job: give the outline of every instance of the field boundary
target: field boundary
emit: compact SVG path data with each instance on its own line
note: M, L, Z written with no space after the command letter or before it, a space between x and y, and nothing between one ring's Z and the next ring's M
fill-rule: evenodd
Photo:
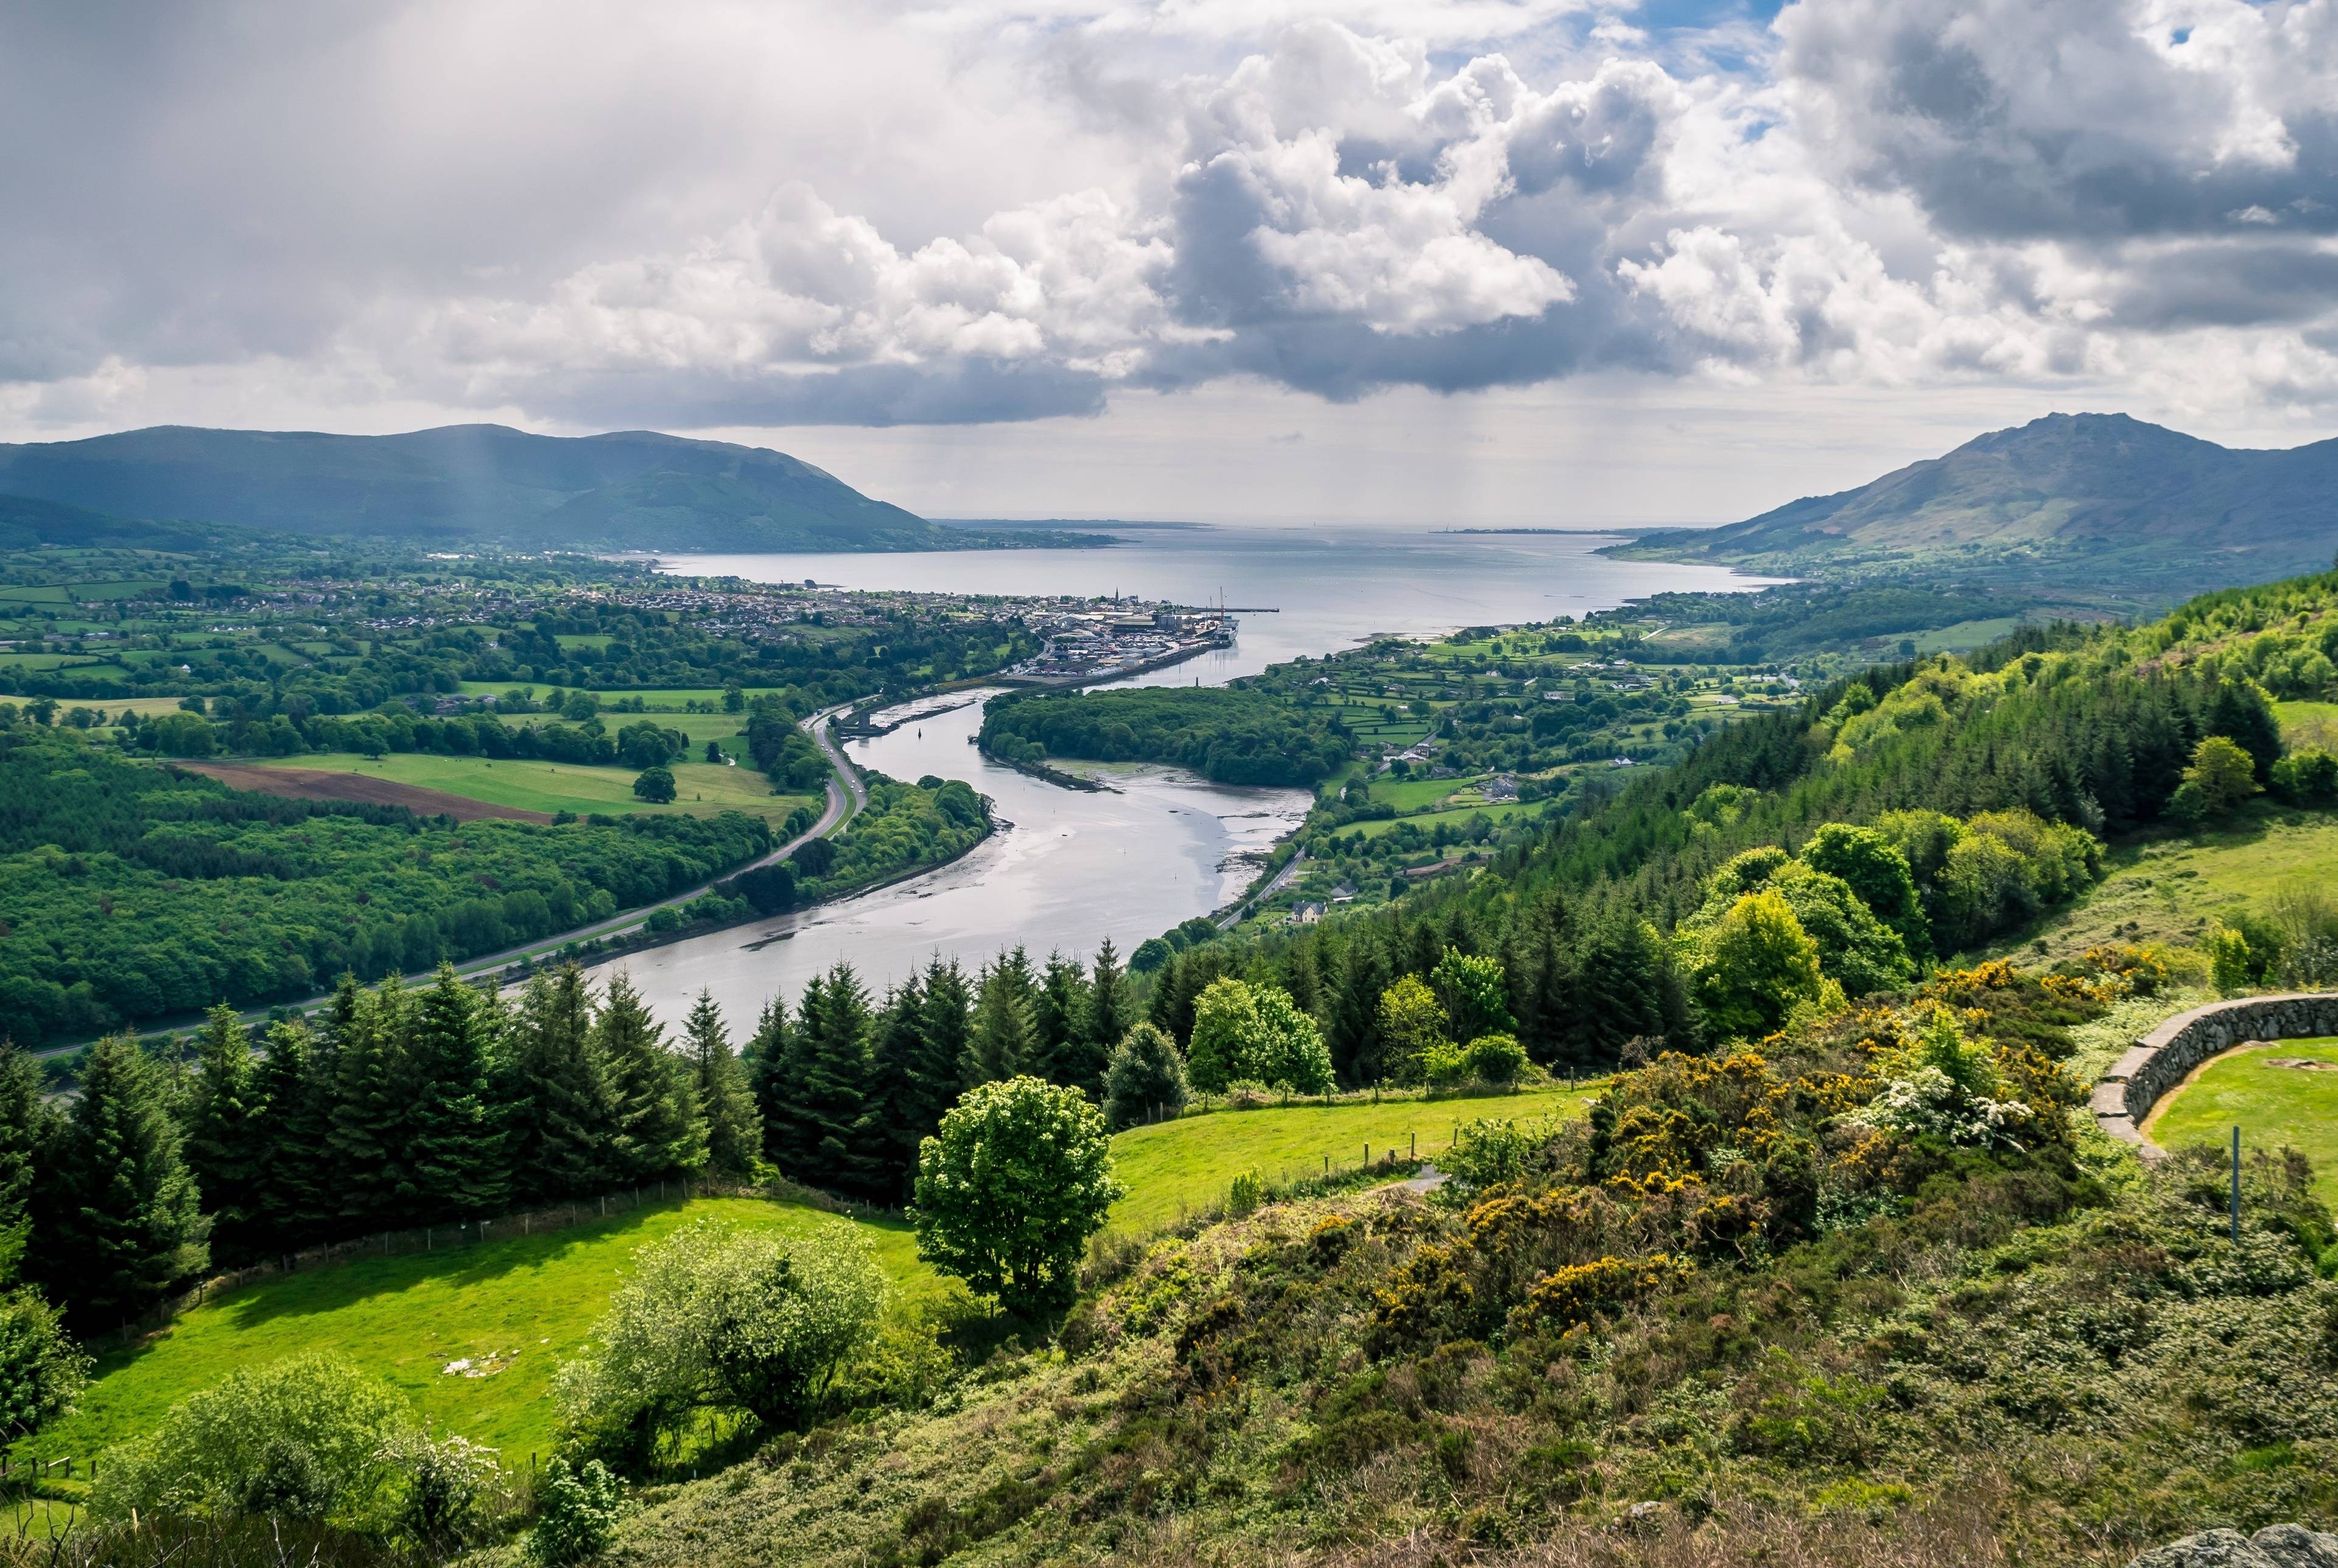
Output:
M2156 1103L2205 1062L2238 1046L2278 1039L2338 1035L2338 994L2294 993L2241 998L2205 1004L2172 1016L2139 1039L2106 1071L2093 1091L2091 1106L2100 1130L2116 1141L2132 1146L2147 1162L2164 1159L2166 1152L2143 1131Z

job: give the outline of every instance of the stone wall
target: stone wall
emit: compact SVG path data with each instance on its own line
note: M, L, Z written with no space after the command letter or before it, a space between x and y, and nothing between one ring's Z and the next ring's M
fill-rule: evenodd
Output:
M2094 1090L2092 1107L2099 1126L2114 1139L2137 1146L2146 1159L2158 1159L2164 1152L2141 1134L2141 1126L2158 1100L2207 1059L2250 1041L2338 1035L2338 994L2290 994L2244 998L2207 1004L2171 1017L2138 1041L2112 1065Z

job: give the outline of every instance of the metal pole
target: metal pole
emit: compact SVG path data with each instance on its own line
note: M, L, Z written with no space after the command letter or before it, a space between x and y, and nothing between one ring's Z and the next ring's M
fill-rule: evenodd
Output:
M2240 1238L2241 1189L2241 1129L2235 1124L2232 1135L2230 1217L2232 1242L2237 1247Z

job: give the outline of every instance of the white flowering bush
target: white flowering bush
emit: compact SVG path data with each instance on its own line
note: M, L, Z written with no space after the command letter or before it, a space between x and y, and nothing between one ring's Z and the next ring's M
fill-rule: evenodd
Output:
M2019 1151L2022 1146L2017 1132L2033 1115L2029 1106L2017 1100L1997 1098L2000 1084L1993 1053L1985 1043L1966 1041L1948 1010L1937 1008L1920 1024L1911 1046L1886 1069L1891 1076L1871 1102L1846 1119L1853 1124L1910 1137L1934 1136L1957 1145Z
M453 1546L475 1536L486 1523L490 1505L504 1491L505 1475L494 1451L458 1436L435 1439L418 1429L398 1433L384 1448L383 1457L399 1481L394 1524L404 1538L428 1549Z
M560 1368L555 1390L567 1430L585 1451L627 1465L644 1464L661 1442L702 1408L735 1408L772 1427L798 1423L814 1414L839 1369L870 1338L887 1298L886 1281L863 1240L841 1225L791 1239L702 1220L637 1253L637 1268L594 1329L589 1353Z

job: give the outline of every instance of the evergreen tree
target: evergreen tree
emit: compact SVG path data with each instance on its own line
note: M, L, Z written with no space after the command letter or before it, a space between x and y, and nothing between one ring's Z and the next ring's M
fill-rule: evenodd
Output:
M872 1063L869 1103L874 1124L885 1136L885 1180L889 1191L905 1194L914 1169L918 1144L933 1128L921 1122L922 1102L918 1075L925 1054L924 1020L927 999L919 977L914 972L906 983L889 992L872 1028Z
M945 963L938 957L929 961L924 978L923 1048L913 1079L916 1123L928 1135L963 1092L965 1069L971 1049L972 997L963 971L954 959Z
M775 995L765 1002L755 1030L742 1051L742 1061L761 1127L762 1154L784 1170L790 1167L781 1152L791 1127L783 1116L793 1093L788 1081L791 1027L783 998Z
M850 965L839 962L816 991L809 986L799 1016L801 1081L796 1112L805 1130L801 1180L825 1189L869 1197L892 1197L888 1182L890 1161L883 1146L886 1142L869 1101L872 1076L871 1019L868 995Z
M1036 1044L1033 1019L1034 978L1025 949L1018 946L984 968L980 980L969 1033L967 1060L962 1078L965 1087L1010 1078L1026 1072L1033 1061Z
M698 1172L707 1160L707 1130L691 1075L680 1059L663 1047L663 1032L624 974L611 979L594 1028L594 1039L607 1065L614 1102L614 1171L618 1179L635 1183Z
M1166 1034L1146 1021L1134 1024L1115 1052L1109 1067L1104 1107L1109 1127L1115 1131L1163 1116L1174 1116L1183 1108L1187 1097L1183 1061Z
M331 1064L307 1025L297 1019L277 1023L270 1031L265 1056L253 1072L258 1171L254 1210L257 1237L254 1251L281 1252L294 1250L329 1231L337 1206L328 1181L331 1124Z
M761 1126L744 1071L732 1048L724 1021L709 991L702 989L685 1021L685 1036L698 1101L706 1126L709 1171L723 1179L743 1179L752 1175L761 1149Z
M1658 938L1649 925L1618 910L1610 910L1588 932L1574 965L1575 988L1567 1012L1573 1023L1567 1039L1577 1061L1608 1066L1619 1060L1622 1046L1635 1038L1668 1036L1675 1026L1667 1004L1670 968Z
M131 1036L99 1040L86 1054L79 1099L53 1144L36 1213L32 1259L54 1295L86 1331L125 1322L152 1307L209 1264L209 1255L197 1182L182 1158L180 1133L166 1104L163 1075Z
M519 1003L505 1055L506 1128L516 1196L525 1202L556 1201L605 1191L615 1182L615 1097L594 1031L590 988L580 967L572 963L555 975L540 973L532 977Z
M53 1117L44 1103L40 1069L30 1054L7 1039L0 1039L0 1284L13 1279L29 1238L29 1211L39 1161L54 1132Z
M1100 1099L1106 1052L1088 1033L1092 1001L1085 974L1077 963L1056 952L1050 956L1033 999L1032 1013L1036 1063L1041 1075L1058 1084L1080 1089L1093 1100Z
M411 1030L407 1054L413 1092L408 1124L407 1211L422 1223L490 1214L502 1209L510 1191L503 1139L492 1091L495 1012L489 1004L457 976L450 965L442 964L434 984L410 1013Z
M211 1009L198 1047L198 1068L185 1117L183 1156L198 1183L211 1220L211 1247L223 1262L247 1262L253 1246L260 1168L253 1068L249 1034L231 1008L217 1004Z
M1109 936L1100 943L1093 965L1088 992L1088 1014L1086 1023L1086 1036L1101 1052L1110 1054L1136 1020L1137 1013L1125 969Z
M353 976L344 976L328 1015L333 1063L331 1128L328 1141L339 1230L356 1233L402 1222L398 1194L407 1184L403 1166L407 1138L407 1077L403 1055L408 996L395 974L371 994L359 992Z
M1361 1086L1385 1079L1389 1071L1379 1025L1379 1000L1392 981L1377 936L1368 928L1359 928L1350 936L1341 956L1338 983L1331 996L1326 1042L1339 1082L1351 1086Z

